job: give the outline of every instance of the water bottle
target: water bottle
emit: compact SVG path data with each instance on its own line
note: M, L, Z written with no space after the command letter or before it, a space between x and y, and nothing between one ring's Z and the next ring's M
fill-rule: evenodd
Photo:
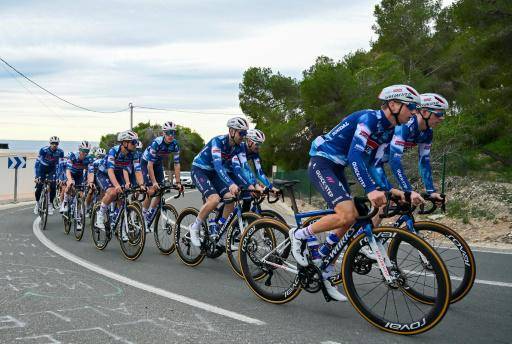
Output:
M210 238L215 241L218 237L218 226L214 218L208 220L208 225Z
M327 238L323 245L318 250L321 256L324 257L328 255L331 251L334 246L339 242L339 238L333 233L330 233L327 237Z
M320 243L315 235L312 235L308 237L307 236L306 241L313 263L317 266L320 266L322 263L322 257L319 252L318 250L320 246Z

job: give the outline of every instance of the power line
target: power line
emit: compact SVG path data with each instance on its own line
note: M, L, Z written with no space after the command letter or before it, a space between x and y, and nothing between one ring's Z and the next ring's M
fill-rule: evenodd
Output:
M2 58L0 56L0 61L2 62L17 73L18 74L36 86L49 94L66 103L79 109L91 112L102 113L118 113L127 111L130 108L125 108L120 110L112 111L100 111L91 109L78 105L67 100L59 96L40 85L19 71Z
M204 112L189 110L176 109L164 108L160 108L144 106L133 106L133 108L145 109L150 110L160 111L177 112L187 113L200 114L220 115L231 116L239 116L243 114L231 113L210 112Z

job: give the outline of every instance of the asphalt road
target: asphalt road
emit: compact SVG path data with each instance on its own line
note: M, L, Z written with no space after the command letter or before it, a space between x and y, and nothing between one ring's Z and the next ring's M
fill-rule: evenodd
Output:
M414 337L406 337L384 333L362 319L349 303L326 303L320 294L302 293L296 300L284 305L271 305L259 300L232 271L224 257L215 260L207 259L198 267L190 268L182 264L174 254L165 257L159 253L150 235L143 254L136 262L129 262L122 257L118 242L114 239L104 251L95 250L88 231L80 243L63 233L62 221L57 214L49 218L48 227L41 238L57 248L49 249L33 233L34 217L31 206L0 211L0 324L0 343L147 343L158 342L213 343L400 343L408 342L425 343L512 343L512 255L486 252L475 252L478 268L477 277L478 281L465 299L451 307L442 322L431 331ZM198 192L191 192L174 204L180 208L200 205L200 198ZM59 255L60 250L65 250L77 258L72 261ZM94 270L82 267L86 264Z

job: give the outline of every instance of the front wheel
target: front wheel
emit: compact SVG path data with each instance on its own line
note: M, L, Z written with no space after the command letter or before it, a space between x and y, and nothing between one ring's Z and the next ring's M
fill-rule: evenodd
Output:
M248 286L258 297L267 302L278 304L286 303L292 300L299 295L301 289L298 275L297 264L290 252L290 242L288 236L289 227L281 222L268 218L261 218L249 224L244 230L240 238L239 261L242 273Z
M126 206L126 210L122 210L121 217L121 222L119 226L120 234L119 240L122 252L126 259L131 260L135 260L140 257L144 249L145 243L145 225L143 216L138 206L131 204Z
M175 249L174 234L177 222L178 215L177 211L175 207L169 204L164 204L161 210L156 213L154 221L154 236L155 242L158 248L162 254L167 255L171 254Z
M240 238L241 234L246 227L257 219L261 218L258 214L251 212L242 213L242 217L241 222L238 216L234 216L227 229L226 242L225 244L227 257L230 264L233 270L239 277L243 277L238 258L238 251L240 243Z
M85 226L85 212L86 214L84 200L82 197L77 196L76 213L78 218L75 218L74 223L74 235L76 240L79 241L83 238ZM81 224L81 228L77 228L79 224Z
M49 196L47 192L46 192L39 197L43 197L43 198L39 203L39 209L40 223L39 225L41 230L45 230L46 228L48 216L48 204Z
M375 326L382 330L398 334L410 335L422 333L431 329L440 322L449 307L451 290L449 275L441 259L430 245L414 234L395 228L380 227L373 230L376 241L383 243L399 239L402 243L399 254L391 257L383 272L375 260L368 258L363 248L368 248L368 238L363 234L359 235L351 242L344 255L342 266L343 283L348 299L361 316ZM423 285L423 293L431 295L433 302L427 305L410 295L410 289L416 285ZM418 251L430 262L428 269L418 263ZM375 258L386 260L387 252L380 252ZM390 276L391 282L385 280L384 275Z
M273 210L268 209L266 210L262 210L260 214L263 217L267 217L272 218L285 224L286 224L286 221L282 215L281 215L277 212Z
M443 261L451 278L452 285L451 304L461 300L464 296L468 294L472 287L476 276L476 266L473 254L469 246L461 236L454 230L442 224L428 221L419 221L414 223L414 228L419 236L431 245L439 255ZM400 240L394 240L390 246L390 256L396 254L398 250L397 246L401 245ZM428 298L425 302L432 302Z
M184 264L188 266L197 266L205 259L205 255L201 248L192 245L190 238L190 228L195 221L199 212L196 208L185 208L179 215L177 221L175 231L175 243L177 255ZM203 222L202 227L202 235L200 232L200 237L204 238L205 233L207 233L206 227Z
M91 235L93 242L95 246L98 250L104 250L108 244L110 240L110 222L108 221L104 224L105 228L103 229L96 227L96 220L97 214L101 207L100 202L94 205L91 215L90 223L91 229ZM108 210L104 218L109 219Z

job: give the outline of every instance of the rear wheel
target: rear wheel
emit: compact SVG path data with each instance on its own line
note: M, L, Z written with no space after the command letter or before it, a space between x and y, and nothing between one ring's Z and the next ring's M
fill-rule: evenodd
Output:
M46 228L48 216L48 209L49 197L48 192L44 192L41 197L44 199L40 200L39 209L40 223L39 225L41 230L45 230Z
M262 210L260 214L263 217L267 217L272 218L285 224L286 224L286 221L280 214L273 210L269 210Z
M178 215L177 211L174 206L168 204L164 204L161 211L162 212L158 211L155 216L154 223L154 236L155 242L158 248L162 254L167 255L171 254L175 249L174 234L177 222Z
M201 248L192 245L189 232L191 226L195 221L199 212L196 208L185 208L179 215L177 221L175 232L175 245L177 254L181 261L188 266L197 266L205 259L205 255ZM206 227L203 222L200 236L203 240L205 233L207 233Z
M79 218L73 221L74 225L74 232L75 238L78 242L79 241L81 240L84 234L85 226L85 206L84 199L81 197L77 195L77 205L76 203L77 210L76 212ZM81 224L81 228L78 228L78 222L82 223Z
M253 222L246 227L240 238L239 260L242 273L249 288L260 298L268 302L278 304L286 303L297 297L301 290L298 275L297 264L290 252L290 244L288 236L289 227L281 222L267 218L263 218Z
M361 249L368 246L368 240L364 234L357 236L348 247L344 256L342 267L344 286L348 299L364 319L382 330L393 333L410 335L417 334L427 331L439 323L445 314L449 306L451 292L449 275L442 261L433 248L416 235L396 228L381 227L374 229L375 239L381 242L388 240L399 240L403 244L399 253L391 259L391 267L386 267L386 273L391 276L392 282L388 284L375 260L370 260ZM410 288L416 285L422 285L424 294L430 295L433 300L432 304L426 304L411 296ZM411 263L419 251L431 263L428 271L420 266L413 270Z

